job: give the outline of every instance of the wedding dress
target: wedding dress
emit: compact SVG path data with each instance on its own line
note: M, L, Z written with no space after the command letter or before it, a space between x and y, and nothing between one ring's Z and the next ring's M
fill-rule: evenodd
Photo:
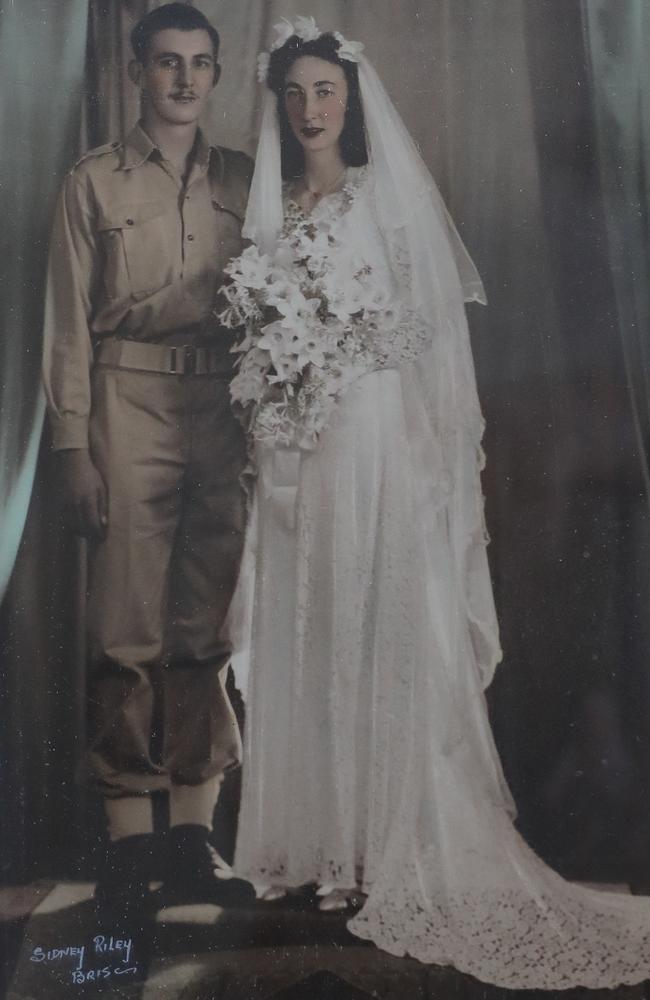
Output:
M385 364L360 375L344 393L313 449L275 448L258 443L256 454L254 583L246 694L247 711L242 798L235 869L256 883L292 886L313 882L347 889L359 885L368 898L348 929L391 953L447 966L509 988L609 987L650 977L650 900L578 887L563 880L536 856L512 825L515 812L491 733L483 690L500 655L486 562L479 480L468 485L476 505L462 553L469 589L457 587L459 555L451 506L457 502L441 436L454 430L433 425L422 372L422 330L414 328ZM341 276L361 257L378 286L399 298L408 274L408 249L387 240L366 168L349 169L345 190L321 199L308 219L313 232L335 232ZM284 233L307 223L301 208L285 198Z

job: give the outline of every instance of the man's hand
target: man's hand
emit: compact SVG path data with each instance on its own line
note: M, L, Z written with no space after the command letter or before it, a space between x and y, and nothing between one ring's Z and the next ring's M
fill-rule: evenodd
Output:
M102 540L106 537L108 523L108 502L107 491L104 481L92 461L88 449L68 449L57 453L67 503L72 512L74 530L82 536Z

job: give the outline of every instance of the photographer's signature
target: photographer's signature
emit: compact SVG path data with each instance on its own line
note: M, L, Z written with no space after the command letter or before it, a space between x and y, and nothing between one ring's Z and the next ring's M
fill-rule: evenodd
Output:
M105 935L95 935L92 940L92 945L88 948L84 945L75 945L45 949L39 946L33 949L29 960L34 963L42 963L48 965L74 963L70 973L72 983L78 985L90 982L106 980L114 976L133 975L139 970L133 955L133 939L129 937L117 937ZM105 962L100 967L99 962Z

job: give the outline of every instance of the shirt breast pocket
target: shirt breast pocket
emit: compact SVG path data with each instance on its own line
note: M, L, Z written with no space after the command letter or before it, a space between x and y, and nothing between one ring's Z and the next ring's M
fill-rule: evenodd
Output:
M122 299L130 297L137 300L146 297L168 285L173 279L172 227L168 215L168 209L162 201L152 200L144 202L119 204L104 212L98 226L104 250L104 287L109 299Z

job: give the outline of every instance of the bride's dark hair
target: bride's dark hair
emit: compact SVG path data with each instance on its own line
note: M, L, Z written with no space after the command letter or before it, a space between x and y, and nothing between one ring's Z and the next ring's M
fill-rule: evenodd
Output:
M345 75L348 87L348 96L344 124L339 140L341 156L346 165L355 167L367 164L368 157L365 133L365 125L360 93L357 63L338 57L339 43L331 33L324 33L312 41L303 41L298 35L293 35L279 48L271 53L267 79L268 86L276 94L280 128L282 173L284 180L302 175L304 171L304 150L292 131L287 115L284 98L286 76L292 65L302 56L313 56L340 66Z

